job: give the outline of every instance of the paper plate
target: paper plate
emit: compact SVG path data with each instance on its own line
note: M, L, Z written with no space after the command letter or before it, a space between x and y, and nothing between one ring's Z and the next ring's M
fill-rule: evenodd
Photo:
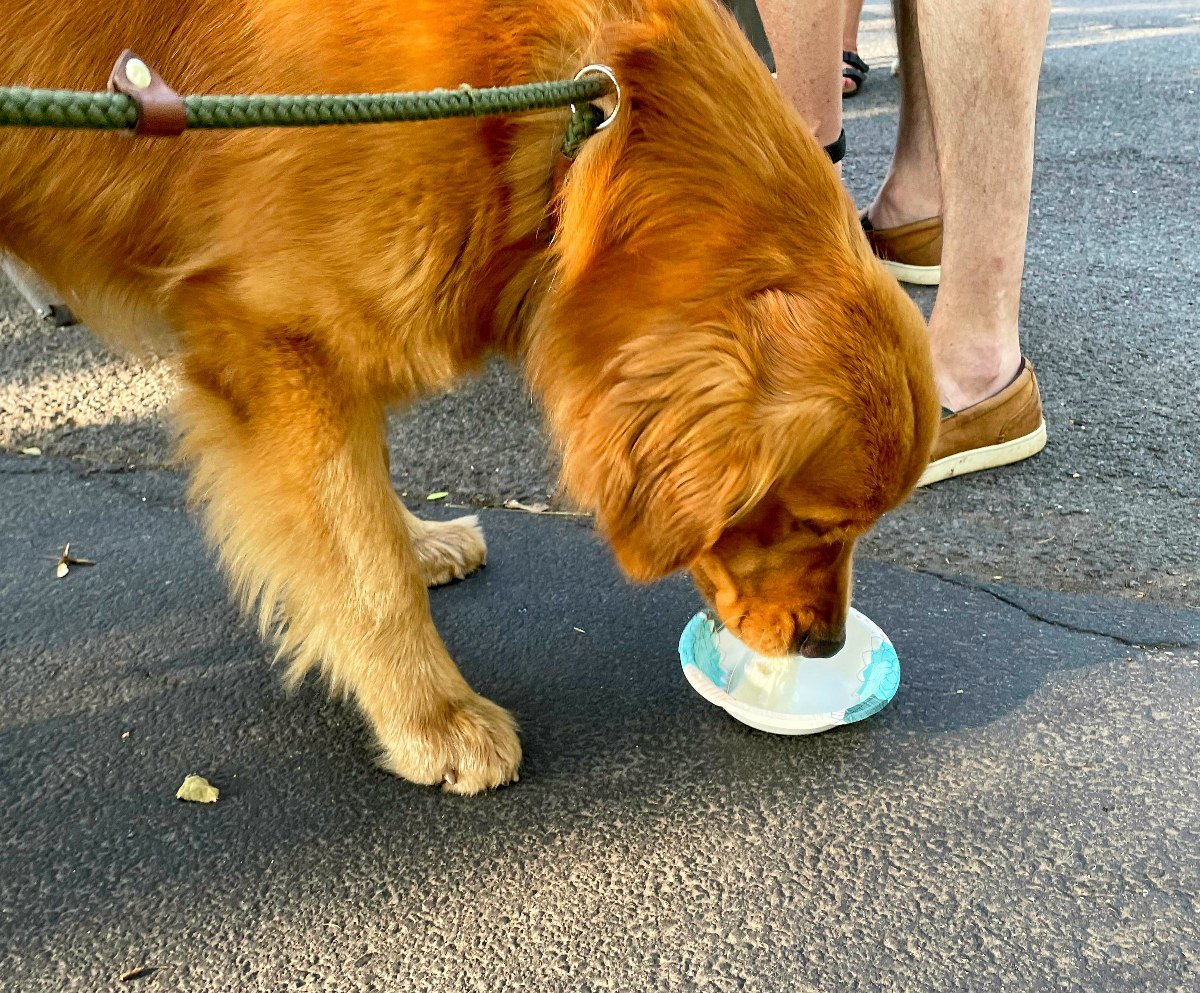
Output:
M770 658L758 655L719 625L714 615L706 610L694 616L683 631L678 648L684 674L694 689L705 699L722 708L740 722L764 732L788 735L811 734L865 719L880 711L894 697L900 682L900 664L892 644L877 625L852 607L847 618L845 646L833 657L821 660L797 656Z

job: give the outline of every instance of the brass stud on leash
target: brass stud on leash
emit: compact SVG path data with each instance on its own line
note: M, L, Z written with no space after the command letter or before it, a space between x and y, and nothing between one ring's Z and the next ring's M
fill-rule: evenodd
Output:
M151 85L152 77L148 66L138 58L130 58L123 69L128 80L137 89L146 89Z
M182 98L170 88L147 63L130 50L126 50L119 57L108 79L108 90L129 96L137 106L138 118L133 133L140 136L175 136L183 132L187 125L186 112Z

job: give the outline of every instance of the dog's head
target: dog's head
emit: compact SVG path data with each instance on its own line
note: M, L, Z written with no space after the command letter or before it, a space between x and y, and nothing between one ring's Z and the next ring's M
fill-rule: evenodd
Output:
M822 658L841 648L850 596L852 552L857 538L909 494L927 461L938 410L924 354L923 321L902 291L879 312L856 309L839 315L836 305L822 319L804 312L788 294L769 294L751 305L749 337L785 335L789 345L770 347L756 357L753 368L739 374L744 392L734 407L743 424L730 433L740 472L726 475L724 499L708 504L706 522L692 511L689 525L712 528L677 561L632 558L611 529L620 559L632 575L647 579L668 564L688 565L698 586L727 626L746 643L766 654L800 653ZM872 336L855 333L859 321L864 326L904 325L910 348L872 350ZM849 342L849 348L829 348L830 337ZM641 549L648 535L634 536L631 547ZM716 465L729 455L710 451ZM881 299L892 297L884 285Z
M686 567L724 622L743 640L764 653L832 654L841 645L849 598L852 549L858 536L908 495L927 462L939 414L924 323L917 308L870 254L853 208L828 160L731 24L706 3L664 0L665 22L651 16L618 32L608 55L621 82L625 104L612 132L590 139L562 194L554 289L547 298L527 356L563 452L562 483L575 500L594 511L625 572L644 582Z

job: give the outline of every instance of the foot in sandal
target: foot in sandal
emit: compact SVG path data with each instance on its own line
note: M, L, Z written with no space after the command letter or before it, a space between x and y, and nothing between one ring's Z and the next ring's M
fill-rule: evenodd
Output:
M856 95L863 89L870 66L854 51L842 51L843 71L842 93L844 97L851 97Z

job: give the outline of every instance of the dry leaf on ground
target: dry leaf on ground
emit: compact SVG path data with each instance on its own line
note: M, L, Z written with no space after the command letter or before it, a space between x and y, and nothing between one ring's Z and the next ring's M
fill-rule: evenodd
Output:
M58 561L56 568L56 577L60 579L68 575L71 565L90 566L95 564L93 560L78 557L70 555L70 543L66 543Z
M35 446L31 446L20 449L20 455L28 457L37 457L42 455L42 450Z
M122 982L127 982L140 977L148 973L154 971L154 969L144 964L142 964L125 971L120 975L119 980Z
M190 802L203 803L216 803L219 796L219 789L211 785L204 777L193 774L186 777L176 794L177 799Z
M545 513L549 509L549 505L544 503L528 504L523 503L515 499L508 499L503 505L506 509L517 510L537 514Z

